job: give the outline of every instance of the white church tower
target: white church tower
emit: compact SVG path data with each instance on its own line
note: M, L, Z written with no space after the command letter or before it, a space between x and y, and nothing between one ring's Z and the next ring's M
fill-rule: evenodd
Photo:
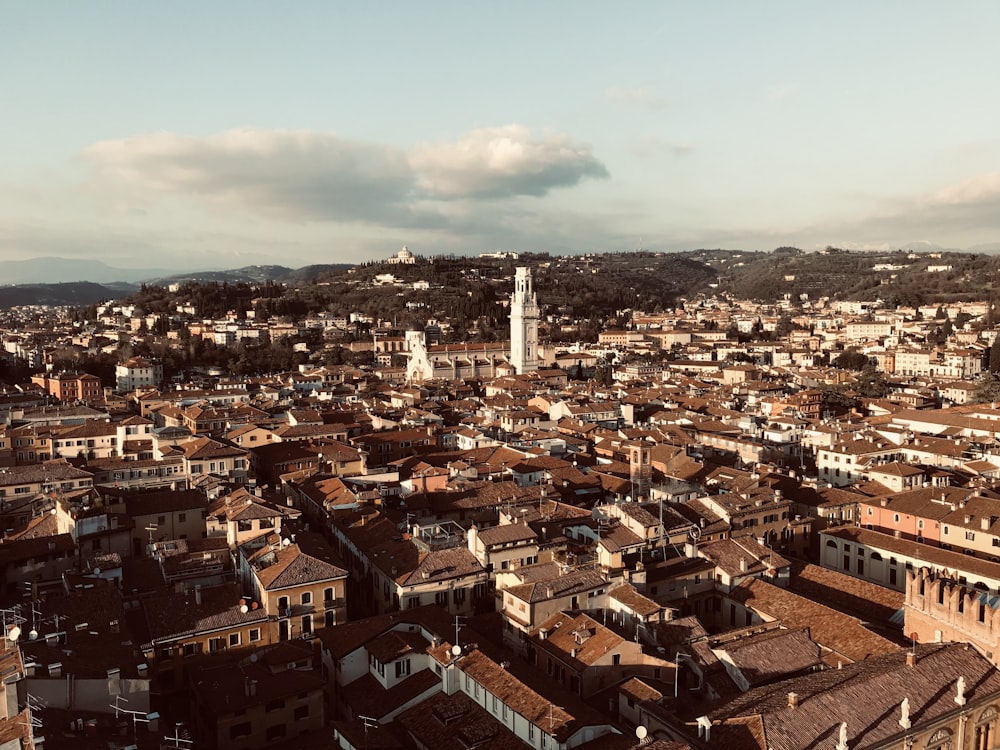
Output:
M511 363L519 374L538 370L538 326L539 312L536 295L534 291L530 269L526 267L516 267L515 288L511 297L510 320Z

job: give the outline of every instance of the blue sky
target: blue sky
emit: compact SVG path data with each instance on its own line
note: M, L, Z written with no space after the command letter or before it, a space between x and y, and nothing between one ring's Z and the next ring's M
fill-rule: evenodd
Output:
M96 258L113 265L185 268L359 261L388 256L405 243L417 254L470 253L507 249L561 253L643 248L668 251L715 247L767 250L784 246L1000 248L1000 69L994 52L1000 5L992 2L631 2L376 2L17 2L0 0L0 144L0 260L47 256Z

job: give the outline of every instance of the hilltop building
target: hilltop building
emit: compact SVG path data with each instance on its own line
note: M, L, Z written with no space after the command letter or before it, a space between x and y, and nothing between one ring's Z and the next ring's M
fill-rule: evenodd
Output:
M385 261L387 264L402 265L415 265L416 259L406 246L403 246L401 250L393 256L391 256Z

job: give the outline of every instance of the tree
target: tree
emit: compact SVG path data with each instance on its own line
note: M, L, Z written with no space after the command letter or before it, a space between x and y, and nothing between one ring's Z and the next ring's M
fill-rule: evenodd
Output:
M882 372L872 364L868 363L863 368L858 378L856 386L858 392L860 396L868 398L881 398L887 395L889 389L888 384Z
M597 362L594 379L599 385L610 386L613 381L613 371L615 359L614 353L609 353Z
M990 373L1000 373L1000 336L997 336L994 340L989 350L988 369Z
M853 349L849 349L832 360L831 364L840 369L858 370L859 371L869 364L869 358L864 354Z
M786 314L783 314L778 321L775 328L775 338L782 339L786 337L795 329L795 325L790 315Z
M992 372L988 372L980 376L976 390L973 395L973 403L983 403L1000 401L1000 377Z

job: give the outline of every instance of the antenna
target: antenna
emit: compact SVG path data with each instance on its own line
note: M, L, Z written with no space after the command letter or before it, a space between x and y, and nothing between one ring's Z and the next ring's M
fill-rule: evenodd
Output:
M27 693L26 696L26 706L30 725L32 729L41 729L43 725L41 718L37 717L35 713L48 706L47 702L37 696Z
M554 714L554 710L558 708L558 709L562 710L562 707L556 706L550 702L549 705L549 710L548 714L549 726L548 734L552 735L554 726L555 719Z
M468 618L456 614L454 623L455 627L455 647L460 647L460 639L459 635L461 622Z
M179 723L175 725L173 736L164 736L164 743L171 743L169 744L163 744L162 747L172 750L186 750L193 746L193 739L191 739L190 734L184 727L183 723Z
M380 727L377 718L361 715L357 717L363 722L365 741L365 750L368 748L368 733L370 729Z
M116 694L114 704L109 704L109 707L113 708L115 712L115 718L118 719L120 712L131 716L133 728L133 739L135 739L137 734L137 723L141 722L148 724L151 720L150 715L143 711L138 711L130 710L120 705L121 702L128 703L129 701L120 694Z

